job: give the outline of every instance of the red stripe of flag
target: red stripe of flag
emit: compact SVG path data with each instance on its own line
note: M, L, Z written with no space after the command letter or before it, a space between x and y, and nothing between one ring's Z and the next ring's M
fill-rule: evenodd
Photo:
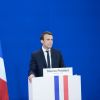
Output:
M4 80L0 79L0 100L9 100L8 93L7 84Z
M68 100L69 99L68 96L68 76L64 76L63 78L64 88L64 100Z

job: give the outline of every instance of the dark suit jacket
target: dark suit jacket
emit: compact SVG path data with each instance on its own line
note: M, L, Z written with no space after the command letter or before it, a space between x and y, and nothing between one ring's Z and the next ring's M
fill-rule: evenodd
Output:
M47 68L47 66L44 54L42 49L39 50L39 51L32 53L32 55L30 63L29 75L33 73L36 77L43 76L43 68ZM57 68L64 67L64 62L61 54L58 50L54 49L51 49L51 56L52 64L52 68Z

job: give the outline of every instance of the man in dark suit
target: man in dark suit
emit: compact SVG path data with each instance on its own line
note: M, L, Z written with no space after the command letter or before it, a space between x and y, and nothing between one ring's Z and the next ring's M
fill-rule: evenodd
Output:
M29 79L31 82L32 77L36 77L43 76L43 68L59 68L64 67L64 63L61 53L57 50L52 48L53 42L53 36L51 32L45 31L47 32L43 32L40 38L42 45L42 47L39 51L32 53L32 55L30 63L29 75Z

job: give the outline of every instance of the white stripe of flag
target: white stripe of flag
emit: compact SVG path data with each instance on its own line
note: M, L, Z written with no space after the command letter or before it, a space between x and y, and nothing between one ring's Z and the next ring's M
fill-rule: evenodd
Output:
M7 82L5 69L4 65L4 61L2 57L2 56L1 43L0 46L0 100L9 100L8 93Z

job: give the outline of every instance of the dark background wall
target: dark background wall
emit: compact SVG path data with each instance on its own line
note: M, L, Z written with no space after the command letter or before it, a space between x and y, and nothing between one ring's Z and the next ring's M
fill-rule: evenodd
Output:
M9 94L10 100L28 100L28 90L27 81L29 65L30 57L32 51L39 49L41 46L39 38L41 33L42 32L47 30L53 32L54 36L54 47L60 49L62 52L65 62L66 66L72 66L74 71L74 74L78 74L81 75L82 79L82 100L99 100L100 98L100 64L100 1L98 0L49 0L14 0L1 0L0 3L0 39L2 44L3 54L6 70L8 85Z

